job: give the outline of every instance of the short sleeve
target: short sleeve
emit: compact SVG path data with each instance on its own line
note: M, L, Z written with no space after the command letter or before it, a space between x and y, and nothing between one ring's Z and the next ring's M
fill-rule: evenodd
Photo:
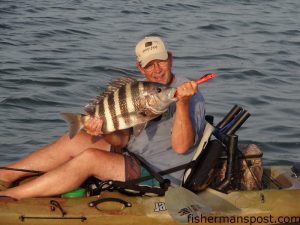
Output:
M195 138L194 145L198 145L202 137L204 128L205 126L205 100L198 87L198 91L197 94L192 97L190 101L190 115L194 131L195 135Z

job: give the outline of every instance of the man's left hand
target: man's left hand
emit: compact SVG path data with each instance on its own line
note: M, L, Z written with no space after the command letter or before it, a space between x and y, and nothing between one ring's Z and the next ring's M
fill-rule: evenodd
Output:
M93 136L98 136L103 134L102 130L103 124L103 120L99 117L93 117L91 116L87 118L87 119L84 123L84 128L88 134L92 135Z
M177 94L176 96L179 102L188 102L190 98L191 97L196 94L198 89L197 90L197 85L195 81L190 81L185 83L184 83L178 87L177 88Z

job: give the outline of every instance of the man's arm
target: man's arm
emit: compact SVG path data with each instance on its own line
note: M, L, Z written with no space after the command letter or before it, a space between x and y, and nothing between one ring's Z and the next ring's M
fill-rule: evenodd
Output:
M190 108L189 103L192 96L197 93L197 84L193 81L187 82L177 88L177 97L178 101L176 103L176 107L175 120L173 125L172 134L172 147L178 154L182 154L186 153L193 144L195 139L195 132L193 128L192 121L190 117Z

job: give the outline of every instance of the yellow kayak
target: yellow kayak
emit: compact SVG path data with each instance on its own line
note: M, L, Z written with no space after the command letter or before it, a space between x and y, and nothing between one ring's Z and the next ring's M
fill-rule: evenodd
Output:
M256 145L238 146L237 137L234 133L249 116L248 112L235 105L228 114L219 124L216 128L207 122L203 136L192 161L194 166L186 170L183 181L183 187L168 187L162 196L141 196L124 194L117 190L103 190L98 193L88 192L99 195L91 196L82 195L78 197L66 194L59 197L33 198L16 201L0 201L0 224L7 225L25 224L36 225L56 224L71 225L98 225L102 224L139 225L167 225L187 223L204 224L300 224L300 165L286 166L274 166L263 169L261 160L262 154ZM212 132L222 140L222 144L219 140L211 140ZM221 155L226 152L226 159Z
M74 225L85 224L93 225L100 224L135 224L139 225L156 224L178 224L182 223L221 224L274 224L278 223L295 224L300 223L300 179L292 172L291 167L286 166L272 167L265 169L264 173L268 174L271 179L283 188L280 189L271 182L261 190L251 191L232 191L226 194L210 188L208 188L197 194L195 194L181 187L178 188L170 187L165 196L152 197L144 196L130 196L114 191L105 191L97 196L73 198L50 197L44 198L33 198L16 201L4 201L0 202L0 224L6 225L25 224L37 225L52 224ZM206 212L204 208L210 209Z

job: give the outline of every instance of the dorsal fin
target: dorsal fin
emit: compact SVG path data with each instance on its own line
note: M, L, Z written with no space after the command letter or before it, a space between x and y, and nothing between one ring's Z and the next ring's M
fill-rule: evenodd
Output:
M123 86L130 83L134 83L138 81L137 80L133 78L127 77L121 77L112 80L107 87L107 89L98 96L97 99L102 99L107 96L111 94L116 91L116 90L121 88Z
M133 78L127 77L122 77L114 79L109 83L109 84L104 92L103 92L98 96L95 97L90 103L85 106L85 111L90 114L94 114L95 110L95 106L101 102L107 96L113 94L116 90L121 88L123 86L130 83L134 83L138 81L137 80Z
M127 77L119 77L121 78L113 79L108 86L108 89L113 88L111 87L119 88L129 83L133 83L137 82L137 80L133 78Z

